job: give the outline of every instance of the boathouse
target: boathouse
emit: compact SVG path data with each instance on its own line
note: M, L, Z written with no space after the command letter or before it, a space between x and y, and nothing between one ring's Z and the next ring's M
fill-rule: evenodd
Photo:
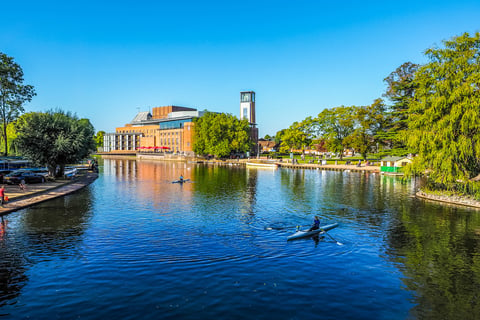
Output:
M381 163L380 172L384 174L403 174L402 169L408 164L412 162L412 161L413 160L408 157L404 156L389 156L381 159Z

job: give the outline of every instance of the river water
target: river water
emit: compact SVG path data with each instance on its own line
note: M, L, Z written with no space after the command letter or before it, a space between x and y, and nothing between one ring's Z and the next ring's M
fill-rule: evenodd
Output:
M473 209L438 204L413 198L415 183L376 174L314 170L250 169L234 166L210 166L181 163L107 159L101 160L100 177L90 186L74 194L4 216L0 229L0 318L13 319L371 319L480 319L480 212ZM338 222L341 226L328 232L332 237L286 241L286 237L296 230L293 226L310 224L315 214L321 216L322 224ZM170 183L181 175L192 180L182 185Z

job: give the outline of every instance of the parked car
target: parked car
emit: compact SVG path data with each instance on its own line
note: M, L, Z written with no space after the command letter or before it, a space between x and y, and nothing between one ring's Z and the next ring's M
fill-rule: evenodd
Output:
M12 172L4 176L4 182L8 184L18 184L23 183L21 184L30 183L41 183L45 182L45 177L42 175L34 173L30 171L21 170L17 170L17 171Z
M4 183L4 176L12 172L14 170L0 170L0 183Z

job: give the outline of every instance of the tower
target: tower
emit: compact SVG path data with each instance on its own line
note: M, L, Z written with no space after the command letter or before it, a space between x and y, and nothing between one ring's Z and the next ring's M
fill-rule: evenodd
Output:
M254 143L254 148L253 152L258 153L258 128L256 128L255 102L255 91L246 91L244 92L240 92L240 120L246 119L249 123L251 128L250 133L252 140Z
M240 95L240 120L246 119L251 124L255 125L255 92L251 91L246 91L248 92L241 92Z

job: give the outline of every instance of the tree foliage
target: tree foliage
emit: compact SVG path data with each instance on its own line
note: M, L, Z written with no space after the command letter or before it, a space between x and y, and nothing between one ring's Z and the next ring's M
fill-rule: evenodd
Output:
M315 120L315 123L318 127L318 132L324 139L326 148L331 151L339 154L341 159L343 156L343 152L348 146L348 140L345 139L354 132L355 128L354 113L355 115L355 107L340 106L335 108L325 109L321 112Z
M88 119L79 119L74 115L60 111L49 111L44 113L27 113L20 117L17 122L17 135L16 144L19 150L20 154L37 164L47 166L51 176L59 176L63 175L65 165L71 163L75 163L88 157L91 152L95 150L94 131L93 127Z
M416 89L414 99L409 107L409 125L408 146L419 154L415 161L417 170L423 171L428 170L430 179L440 187L448 189L456 188L458 181L464 182L480 173L480 34L470 35L467 33L444 42L444 47L427 49L426 54L430 62L420 67L415 77Z
M97 149L99 147L103 147L103 146L105 131L98 131L94 137Z
M282 132L280 148L280 152L289 152L295 149L298 150L303 150L307 146L311 145L311 138L309 135L309 117L303 121L299 123L295 122L288 128Z
M379 140L379 134L383 133L383 131L385 124L385 105L381 99L377 99L370 106L353 107L353 112L354 128L353 132L344 139L344 144L354 149L355 151L360 153L365 160L367 159L367 153Z
M4 147L4 154L8 156L8 141L9 143L7 127L13 121L18 118L19 115L24 112L23 104L31 100L35 94L33 86L23 84L23 70L13 59L5 54L0 52L0 117Z
M15 142L16 136L17 136L16 131L15 120L7 125L7 131L8 143L6 144L4 142L4 138L3 133L0 137L0 153L5 154L17 154ZM8 153L7 151L6 153L4 149L6 145L9 149L8 148Z
M231 114L206 112L203 116L195 120L195 135L193 149L196 154L206 155L210 154L219 157L224 157L229 155L233 152L243 153L250 151L252 144L250 133L251 128L247 120L240 120Z
M409 153L406 147L406 136L408 125L408 110L410 105L413 101L416 88L416 84L414 80L415 74L419 67L419 65L410 62L406 62L399 67L383 80L387 83L387 89L384 95L391 103L389 110L386 115L388 126L386 126L382 139L392 151L393 154L403 155Z

